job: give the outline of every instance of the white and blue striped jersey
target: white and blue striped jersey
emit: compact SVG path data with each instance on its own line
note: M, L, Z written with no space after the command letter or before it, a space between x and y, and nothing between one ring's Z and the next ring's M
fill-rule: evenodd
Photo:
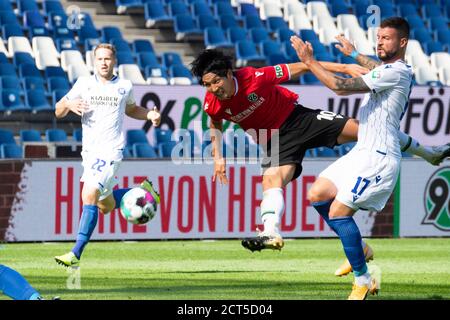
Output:
M380 65L361 78L372 91L366 94L359 112L359 121L358 140L357 145L358 149L364 149L400 158L401 156L400 145L398 137L398 131L400 127L400 122L406 110L411 90L413 75L411 68L403 60L398 60L393 63Z
M117 160L122 160L122 151L125 145L125 139L123 129L123 122L126 105L135 103L131 81L114 76L110 81L103 83L98 80L96 74L88 77L80 77L65 97L70 100L82 98L89 106L89 110L82 115L82 122L83 136L82 140L83 150L83 154L89 153L91 157L94 156L104 159Z

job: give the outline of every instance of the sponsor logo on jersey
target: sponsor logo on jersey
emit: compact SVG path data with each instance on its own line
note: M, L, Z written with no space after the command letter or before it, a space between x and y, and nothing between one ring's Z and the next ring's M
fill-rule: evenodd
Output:
M205 103L204 108L204 110L207 110L209 106L209 103Z
M230 109L231 108L227 108L225 109L225 113L226 113L230 115L232 115L232 113Z
M264 75L264 72L260 72L256 71L255 73L255 77L258 77Z
M375 70L373 71L372 72L372 79L379 79L381 76L381 72L379 70Z
M428 224L433 225L437 228L444 231L450 231L450 165L439 169L433 174L427 183L424 196L425 216L421 224Z
M252 94L248 95L248 99L250 102L254 102L258 100L259 97L254 93L250 93Z
M276 78L280 78L283 77L284 74L283 71L282 67L279 65L277 65L273 68L275 68L276 76Z

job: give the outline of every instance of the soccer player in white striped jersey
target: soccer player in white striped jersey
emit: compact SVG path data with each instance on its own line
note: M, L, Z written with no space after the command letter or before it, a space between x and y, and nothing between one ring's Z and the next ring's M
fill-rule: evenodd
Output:
M161 118L160 114L156 109L150 110L136 105L133 93L131 81L120 78L112 73L116 62L116 52L114 46L107 44L100 44L94 50L95 75L78 78L72 89L55 106L55 114L57 118L61 118L72 112L81 116L83 135L82 142L83 174L81 179L84 183L82 191L83 210L75 246L69 253L55 257L56 262L65 266L75 266L79 264L80 257L96 226L99 210L103 213L108 213L120 205L120 199L129 189L112 190L117 183L116 173L121 163L125 141L123 126L124 115L140 120L150 120L154 126L159 126ZM153 188L150 182L146 180L140 186L155 195ZM158 195L155 200L159 201Z
M299 57L317 77L325 85L339 95L366 93L359 116L358 142L351 151L324 170L308 192L309 199L320 214L341 240L344 250L355 276L355 281L349 299L364 300L369 293L374 294L379 290L375 279L371 278L366 263L368 247L363 244L360 232L353 218L356 211L360 209L378 211L383 209L395 186L400 168L401 151L398 133L400 122L407 108L413 77L412 70L404 61L409 35L409 26L406 20L398 16L382 20L377 36L377 53L382 63L374 68L367 74L357 78L345 79L325 70L314 58L312 45L295 36L291 38L291 42ZM356 52L351 56L358 56Z

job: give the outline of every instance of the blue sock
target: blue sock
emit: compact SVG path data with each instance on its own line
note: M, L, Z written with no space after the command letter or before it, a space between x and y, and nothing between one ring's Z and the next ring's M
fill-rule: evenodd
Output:
M322 217L329 226L331 227L329 221L329 213L330 207L333 201L333 199L331 200L316 202L311 203L312 205L316 210Z
M91 236L94 230L97 223L98 215L98 207L95 205L83 205L83 209L82 216L80 222L76 243L72 251L79 260L81 255Z
M29 299L40 297L40 295L27 281L23 276L16 271L10 268L0 264L0 291L11 298L15 300L31 300Z
M344 248L345 253L351 265L354 272L355 276L359 276L367 272L367 267L364 254L361 235L359 229L354 220L353 217L338 217L340 218L329 219L329 223L330 227L334 230L341 240Z
M115 202L115 207L116 209L120 207L120 204L121 200L127 191L128 192L132 188L124 188L122 189L118 189L113 191L113 195Z

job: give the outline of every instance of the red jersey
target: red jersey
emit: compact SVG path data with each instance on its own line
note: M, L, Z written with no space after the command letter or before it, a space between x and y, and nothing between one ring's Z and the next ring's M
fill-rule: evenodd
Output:
M289 68L285 64L256 69L252 67L248 67L242 68L234 72L234 79L236 86L236 90L235 94L232 98L224 100L219 100L214 94L207 92L205 98L203 107L205 111L213 120L218 121L225 119L239 124L241 128L245 130L252 129L278 129L283 124L294 108L294 103L298 100L298 95L285 88L277 85L290 79Z

